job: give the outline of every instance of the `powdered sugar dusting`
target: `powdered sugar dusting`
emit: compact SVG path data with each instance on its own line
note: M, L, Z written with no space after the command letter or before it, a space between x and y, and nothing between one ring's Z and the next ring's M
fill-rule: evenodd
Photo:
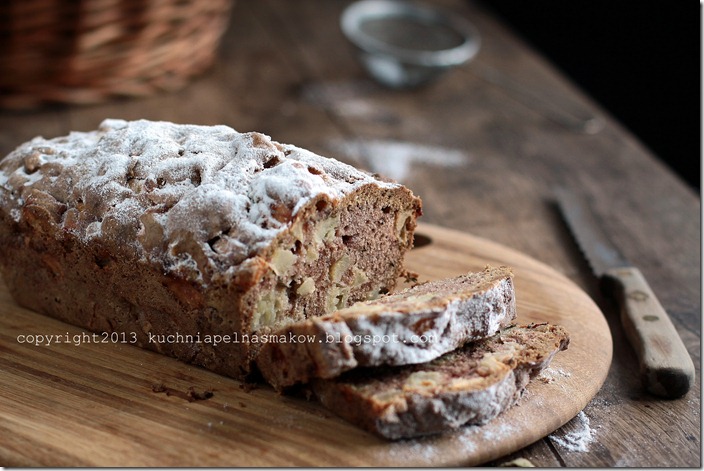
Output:
M548 384L552 383L559 379L563 378L567 378L571 377L571 373L558 369L552 367L548 367L542 371L538 377L539 380Z
M457 454L462 455L466 461L474 461L473 455L480 451L480 444L485 444L487 440L504 440L516 432L516 428L509 423L493 421L487 424L463 426L453 432L449 432L439 436L430 436L400 441L392 443L386 452L394 463L410 463L414 466L430 465L435 466L443 462L443 449L452 449Z
M454 167L462 165L469 160L469 156L461 150L436 146L432 146L409 142L386 140L371 140L367 141L354 140L350 141L334 141L330 144L332 148L341 153L364 164L373 171L402 182L409 174L412 164L422 164L446 167Z
M282 231L291 225L292 217L313 200L323 197L334 201L362 186L372 184L391 189L400 185L385 182L345 164L319 156L294 146L280 144L260 133L239 133L226 126L179 125L165 122L105 120L95 132L72 132L69 136L52 139L37 138L20 146L0 163L0 201L18 223L27 198L39 198L40 204L54 213L61 230L87 242L99 238L132 253L136 258L160 258L168 270L203 270L203 264L225 262L229 265L240 263L266 246ZM207 242L216 240L230 251L225 254L218 253Z
M388 452L393 461L400 462L412 462L416 465L431 465L437 462L439 457L438 449L433 438L421 438L399 442L392 444Z
M485 440L493 441L497 441L502 440L512 435L516 430L514 425L506 421L502 421L490 427L487 427L483 430L482 435Z
M571 373L563 370L552 367L548 367L541 372L537 377L536 380L546 384L554 384L558 385L562 390L566 390L566 386L563 380L571 377Z
M582 410L577 416L560 429L549 436L552 441L558 445L570 451L577 452L585 452L589 451L590 444L595 440L595 430L590 427L590 420Z

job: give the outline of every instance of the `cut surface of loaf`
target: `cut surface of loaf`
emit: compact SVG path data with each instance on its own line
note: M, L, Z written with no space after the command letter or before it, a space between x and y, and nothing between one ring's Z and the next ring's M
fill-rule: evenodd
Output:
M403 271L402 258L411 245L422 202L404 187L296 147L277 143L261 133L239 133L226 126L180 125L166 122L105 120L96 131L75 133L54 139L34 138L0 161L0 264L5 282L19 304L94 331L135 332L139 344L241 379L248 373L257 347L247 336L263 328L279 326L344 307L391 290ZM216 345L201 340L227 335L238 341Z
M423 363L455 349L467 342L491 336L512 322L516 317L515 296L511 270L507 267L486 267L483 271L465 274L454 278L428 282L370 301L356 303L352 306L321 317L312 318L287 326L272 333L269 339L281 341L265 343L257 355L257 366L264 377L277 391L316 378L333 378L353 368L386 365L401 365Z
M465 425L486 423L517 402L529 381L548 365L556 353L567 348L569 341L568 333L561 327L547 324L532 324L525 326L512 326L490 338L472 343L425 364L399 367L387 367L353 370L335 379L319 379L312 382L312 389L324 405L345 419L365 429L388 439L408 438L447 431Z

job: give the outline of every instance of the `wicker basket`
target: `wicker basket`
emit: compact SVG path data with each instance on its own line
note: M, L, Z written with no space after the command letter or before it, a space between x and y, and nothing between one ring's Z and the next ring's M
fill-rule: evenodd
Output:
M0 106L8 108L28 108L47 102L76 103L95 103L116 95L146 95L161 90L172 90L183 86L189 78L207 68L213 61L221 37L227 27L232 0L0 0Z

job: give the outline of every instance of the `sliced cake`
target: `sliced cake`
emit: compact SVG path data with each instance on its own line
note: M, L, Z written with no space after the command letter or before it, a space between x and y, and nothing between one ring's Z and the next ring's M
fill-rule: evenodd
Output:
M311 318L270 332L268 336L269 341L261 346L256 362L264 378L278 390L317 378L333 378L353 368L386 365L400 365L424 363L451 351L468 342L491 336L512 322L516 315L514 288L511 269L505 267L487 267L482 272L470 273L453 278L424 283L376 300L359 303L324 316Z
M369 431L389 439L405 438L437 433L457 428L466 424L484 424L516 403L531 378L547 367L556 353L567 348L569 341L568 333L562 327L546 324L532 324L525 326L513 326L490 338L470 344L425 364L398 367L360 368L344 374L338 378L325 380L319 379L312 382L312 389L324 405L345 419Z

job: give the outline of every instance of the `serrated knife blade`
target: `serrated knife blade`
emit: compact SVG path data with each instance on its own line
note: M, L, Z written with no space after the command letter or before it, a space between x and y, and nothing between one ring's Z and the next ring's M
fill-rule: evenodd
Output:
M695 370L690 356L675 327L639 269L632 265L610 241L586 201L575 193L564 188L555 188L554 192L561 214L594 273L601 281L601 287L605 294L615 297L621 308L621 320L626 334L638 357L642 376L647 389L653 394L670 398L682 397L689 390L694 381Z
M577 195L563 188L557 188L555 192L561 213L580 248L595 275L599 278L603 277L610 269L621 267L627 267L631 265L609 241L601 226L597 222L593 213L583 200L577 197Z

